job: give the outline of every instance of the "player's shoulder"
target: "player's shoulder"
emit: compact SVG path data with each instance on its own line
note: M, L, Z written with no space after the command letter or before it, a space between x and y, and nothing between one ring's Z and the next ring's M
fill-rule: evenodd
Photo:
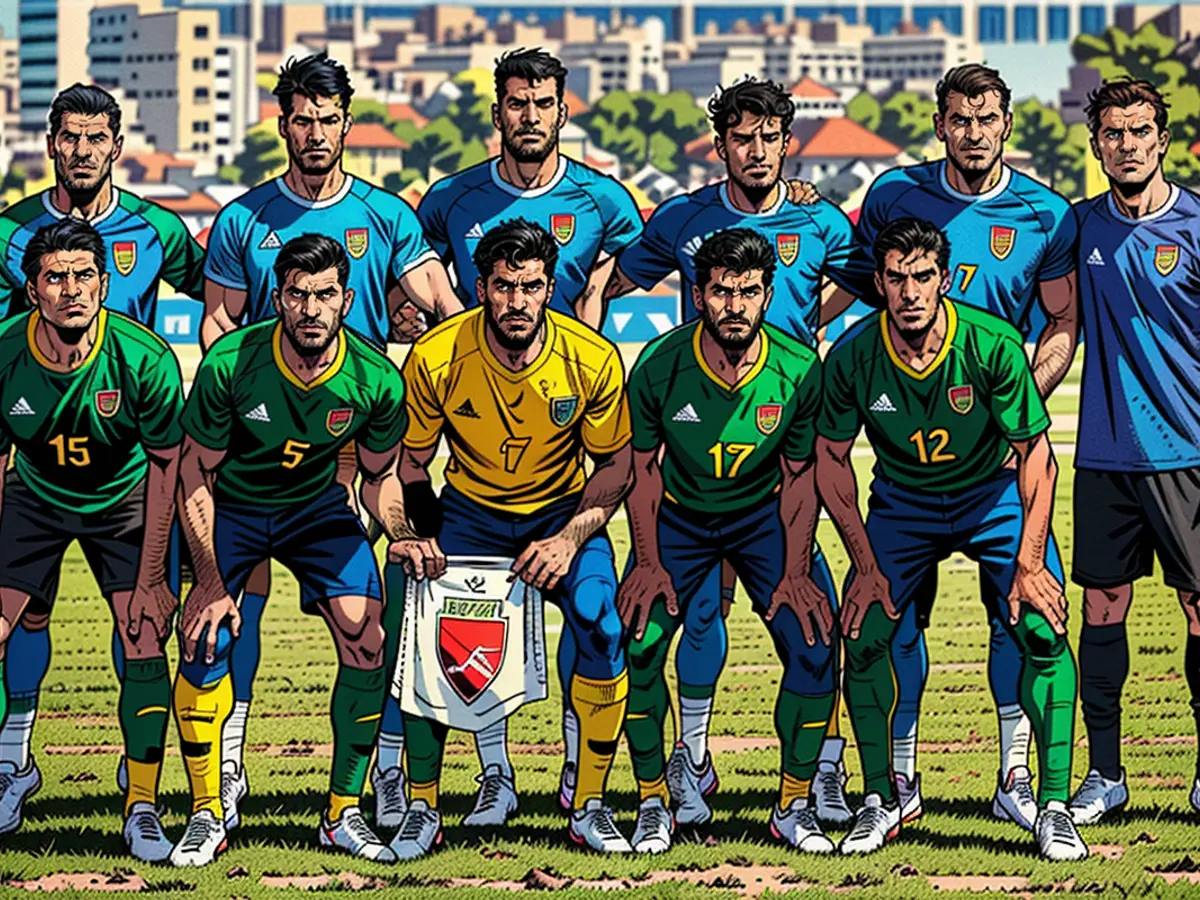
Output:
M437 203L446 204L451 203L465 192L490 183L492 160L489 159L461 171L444 176L434 183L422 199L422 205L429 203Z
M27 341L26 333L33 310L27 310L22 313L8 318L0 322L0 356L6 359L14 347L23 347Z
M683 368L696 368L693 342L697 323L689 322L680 325L655 338L644 346L635 363L634 368L652 375L678 371Z
M1175 214L1193 218L1200 217L1200 194L1180 185L1174 185L1180 193L1173 210Z
M477 306L453 315L431 328L414 343L409 358L410 364L420 364L431 373L478 352L479 348L478 338L480 321L484 312L482 306Z
M180 217L174 212L163 207L151 200L124 189L117 189L118 207L129 216L146 223L165 240L186 232L186 227Z
M1078 200L1072 206L1072 211L1080 228L1086 223L1097 221L1108 218L1107 201L1108 192L1104 192L1096 196Z
M172 354L169 344L158 334L135 320L115 311L106 310L105 326L123 347L132 350L137 354L151 360L156 360L166 354Z
M24 198L0 212L0 244L8 244L16 233L31 226L39 219L47 214L44 198L44 192L39 192Z
M999 344L1010 344L1023 349L1024 340L1020 332L1009 321L983 309L969 304L948 302L955 313L958 333L968 340L973 340L978 343L985 342L992 345Z
M224 227L239 227L250 222L257 217L262 216L267 208L284 197L279 187L278 179L272 178L248 190L225 204L218 213L213 224L213 230Z
M688 221L705 210L720 204L718 185L705 186L693 191L678 195L659 204L651 214L649 222L661 230L682 228Z
M347 176L350 180L350 187L347 196L354 198L358 203L369 208L378 214L386 217L390 215L401 215L412 210L411 206L402 198L396 194L361 178L354 176Z
M870 186L867 197L876 202L893 202L901 195L913 189L935 187L939 184L938 160L906 166L896 166L878 175Z
M1009 189L1012 193L1040 211L1049 212L1057 221L1071 215L1071 204L1065 197L1030 176L1016 170L1010 169L1011 175Z
M570 182L580 189L590 192L598 192L605 196L630 196L628 190L620 181L585 164L565 156L566 163L563 179Z
M795 204L790 201L785 201L784 209L807 216L821 232L827 234L833 232L849 231L853 227L846 213L837 205L824 197L813 203L807 204Z
M238 328L222 336L209 347L202 360L201 365L233 367L245 362L259 354L270 355L272 347L272 338L278 319L270 318L258 323Z
M559 313L553 310L546 310L547 320L554 326L554 342L559 353L567 359L576 361L582 367L598 371L606 365L611 357L618 355L616 346L586 324L569 315Z
M765 322L761 328L769 341L768 364L794 372L799 368L806 369L820 362L819 356L815 350L782 330Z
M384 351L362 338L351 329L343 328L342 334L346 342L346 352L344 365L349 364L352 368L352 374L358 383L374 383L382 380L399 379L399 372L395 364Z
M848 366L852 368L865 362L881 351L883 347L881 329L883 314L878 311L873 311L847 328L832 345L825 359L826 365Z

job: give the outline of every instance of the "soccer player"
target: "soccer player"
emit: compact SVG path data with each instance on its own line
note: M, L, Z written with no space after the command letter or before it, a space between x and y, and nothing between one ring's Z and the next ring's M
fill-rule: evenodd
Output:
M808 796L827 724L835 709L834 590L828 567L813 546L820 503L815 491L813 457L816 418L821 404L821 372L816 352L768 323L778 251L756 230L736 227L705 239L695 251L692 301L702 320L674 329L644 349L629 379L635 482L627 502L635 563L623 579L617 605L634 639L629 648L631 690L626 728L641 800L632 842L635 852L663 852L670 847L672 828L662 736L669 703L663 669L673 635L717 563L730 559L769 631L784 668L774 715L782 756L779 801L772 807L771 833L802 852L830 853L835 847L822 831Z
M184 443L180 467L181 513L197 579L185 602L179 627L183 658L175 684L174 705L192 796L192 812L185 833L169 857L175 866L206 865L227 843L221 792L221 733L234 701L229 668L229 643L241 625L236 598L255 567L271 557L287 567L300 583L302 609L325 619L338 651L338 668L331 704L334 745L328 803L319 828L319 844L381 862L395 858L365 823L358 806L382 709L387 680L383 667L382 595L380 577L367 535L336 476L339 453L353 440L364 479L361 496L366 509L391 532L405 518L396 465L406 419L401 374L384 354L343 326L358 296L350 284L351 262L341 243L325 235L307 234L288 240L275 259L277 319L243 328L219 340L201 362L183 413Z
M10 636L24 614L48 619L55 600L63 555L76 539L113 613L125 658L118 713L129 771L124 807L124 838L133 857L150 862L164 860L172 848L162 830L156 803L170 692L165 646L178 601L167 580L168 545L175 512L175 488L181 437L182 379L176 358L161 339L129 318L104 308L112 280L108 267L108 247L93 225L69 216L39 228L26 243L21 267L27 279L24 296L34 308L0 327L0 471L6 470L10 455L17 450L15 466L5 476L0 507L0 689L23 662L5 654ZM21 800L38 789L41 777L31 759L21 771L7 761L0 763L0 783L25 785L19 792L6 791L0 809L0 832L14 831L21 823ZM9 692L0 690L0 720L12 713Z
M1088 854L1067 809L1077 671L1064 635L1067 611L1060 560L1050 529L1057 468L1047 434L1049 420L1027 362L1020 333L998 317L944 297L951 281L950 245L931 222L906 217L886 226L875 239L876 291L885 298L885 310L858 323L837 341L824 363L824 406L818 425L817 482L826 507L844 538L855 568L848 578L841 612L846 651L845 692L863 764L865 797L842 853L875 851L899 832L902 813L892 780L888 746L896 688L889 649L900 614L914 601L914 591L950 553L961 552L978 563L984 598L1001 598L989 612L1011 630L1022 655L1019 697L1031 717L1039 754L1039 807L1033 828L1042 857L1053 860L1080 859ZM864 528L850 452L863 425L878 459ZM1012 452L1018 460L1015 469L1004 464Z
M344 141L353 124L349 111L353 91L346 68L323 53L289 61L282 67L274 93L280 104L279 132L285 141L289 160L287 172L254 188L223 209L212 226L205 269L205 312L200 341L206 348L240 321L252 323L274 318L272 268L284 243L306 232L327 234L342 243L350 259L350 287L357 297L344 324L380 350L386 347L393 313L410 299L441 318L462 309L440 260L428 244L413 210L398 196L345 173L343 166ZM224 734L224 797L228 828L239 824L238 805L249 791L243 757L246 727L260 653L260 623L270 586L268 562L249 578L241 605L244 629L233 649L234 706ZM353 448L348 448L339 473L352 496L349 481L357 469ZM402 795L402 787L387 782L376 792L383 796ZM383 824L395 826L399 816Z
M1093 823L1129 799L1121 761L1121 691L1130 667L1126 623L1135 579L1151 576L1157 554L1166 584L1176 589L1187 623L1184 670L1200 734L1200 494L1200 311L1196 301L1200 262L1194 238L1200 228L1200 197L1166 180L1161 166L1170 142L1167 104L1154 86L1142 81L1112 80L1090 94L1087 111L1092 148L1108 176L1110 191L1078 204L1081 308L1088 338L1085 350L1074 495L1074 580L1084 588L1084 617L1080 640L1081 699L1089 746L1089 772L1070 804L1077 824ZM1200 812L1200 760L1189 801Z
M813 349L822 320L821 298L823 278L853 288L845 273L855 245L852 224L838 207L824 199L802 205L791 201L791 185L782 179L795 106L785 89L773 82L747 79L717 93L708 105L716 149L727 166L727 179L662 204L651 217L642 236L621 252L605 295L609 300L638 288L648 289L676 270L681 276L686 319L699 316L692 297L696 279L695 255L705 239L723 228L750 228L765 237L778 259L773 283L777 298L765 311L767 323ZM733 580L727 572L719 589L715 569L708 584L690 601L676 660L681 714L678 742L667 770L679 824L701 824L712 816L704 796L716 788L717 778L706 742L717 681L725 660L727 644L720 592L732 600ZM830 716L830 734L824 745L813 791L819 817L829 824L845 824L853 817L844 795L840 764L844 742L837 734L837 714ZM813 575L828 580L828 572ZM826 565L819 554L815 564Z
M862 263L851 268L862 275L858 295L874 295L870 257L873 240L891 220L908 216L929 220L946 234L953 251L948 296L957 303L981 308L1008 321L1028 341L1037 304L1044 317L1032 365L1039 394L1045 399L1066 374L1076 349L1078 322L1074 252L1076 226L1067 201L1052 190L1003 164L1002 153L1012 128L1009 88L995 70L971 63L949 70L937 86L936 136L945 146L945 159L891 170L878 177L865 196L858 224ZM1020 651L999 619L992 621L988 677L998 712L1000 761L992 813L1031 830L1037 809L1028 762L1030 724L1019 703ZM892 647L899 692L893 727L893 758L905 821L912 821L923 813L916 759L920 702L929 670L924 631L936 591L935 574L906 610Z
M0 212L0 315L16 316L28 311L22 263L27 246L39 229L71 216L90 222L104 242L109 284L104 306L154 330L159 283L164 281L183 294L198 300L202 297L203 252L176 214L113 184L112 167L122 153L121 110L113 97L98 86L77 84L57 94L50 108L46 151L54 163L55 185ZM28 609L9 641L9 717L0 734L0 764L9 763L18 770L26 770L41 684L49 668L51 652L47 618L36 609ZM0 796L0 806L17 807L32 781L16 777ZM114 629L112 653L118 680L124 679L123 639ZM128 787L123 760L117 778L122 792ZM177 574L172 570L173 589L178 590Z
M631 849L604 803L605 785L625 715L628 681L617 608L613 549L604 529L631 483L630 429L622 363L615 347L588 327L547 307L554 295L559 243L539 224L517 219L503 222L484 236L473 252L478 307L434 328L416 343L404 366L410 419L400 473L408 491L419 490L433 522L441 521L437 540L444 553L513 557L513 572L560 606L579 652L567 690L579 723L579 762L568 833L573 841L601 852L627 852ZM410 804L391 847L402 860L424 855L440 840L442 821L438 787L447 728L439 724L404 714ZM444 433L451 453L440 498L430 489L428 468ZM591 476L584 474L585 455L595 464Z

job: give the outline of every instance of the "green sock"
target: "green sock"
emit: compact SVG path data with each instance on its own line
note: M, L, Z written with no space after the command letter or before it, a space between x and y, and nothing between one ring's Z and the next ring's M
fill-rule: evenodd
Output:
M440 779L444 749L449 729L445 725L412 715L404 712L405 754L408 780L414 784L436 784Z
M127 660L121 687L119 705L119 719L124 737L126 754L129 758L139 762L158 763L162 761L168 717L171 706L171 686L166 658L160 658L144 660Z
M896 685L890 651L891 638L895 630L895 623L887 617L879 605L873 604L865 615L858 640L845 639L844 695L859 749L863 771L864 793L879 793L887 801L896 801L891 769L891 722L896 700Z
M657 782L665 773L665 760L663 744L665 722L670 702L664 673L667 655L678 621L666 613L665 604L658 602L653 609L641 640L631 641L628 648L630 686L626 713L625 730L630 749L635 777L642 783Z
M814 776L820 749L825 737L828 722L833 712L836 695L832 692L818 696L805 696L780 689L775 710L775 727L781 743L782 771L802 781L808 781Z
M1014 632L1025 656L1019 687L1022 706L1030 717L1033 734L1038 748L1039 768L1039 807L1051 801L1068 802L1072 761L1074 719L1077 691L1077 669L1066 638L1056 634L1043 616L1029 609L1023 609Z
M382 713L386 687L383 667L366 670L340 665L332 694L331 709L334 743L329 792L343 796L359 796L362 792Z

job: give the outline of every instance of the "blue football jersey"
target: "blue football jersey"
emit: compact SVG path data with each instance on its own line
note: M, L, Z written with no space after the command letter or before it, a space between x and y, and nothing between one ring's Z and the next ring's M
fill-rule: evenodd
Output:
M622 252L617 261L622 272L637 285L648 290L673 271L681 273L681 305L685 322L698 316L692 297L695 276L694 255L706 238L730 228L749 228L762 234L776 251L777 265L774 276L774 296L765 316L767 322L806 344L815 347L820 313L819 294L822 275L849 289L845 270L854 250L853 227L844 213L825 199L809 205L797 205L787 200L785 186L781 184L777 203L755 215L738 210L729 199L724 181L666 201L653 213L641 237Z
M385 347L390 329L387 292L394 280L437 256L426 241L413 210L398 196L347 174L343 187L335 196L317 202L303 198L288 188L282 177L266 181L223 208L211 228L204 276L223 287L248 292L243 322L249 325L275 316L270 292L276 287L273 266L279 250L291 239L306 233L325 234L343 243L350 259L349 284L356 294L346 324L375 345Z
M161 280L193 299L202 300L204 253L176 214L131 193L114 188L112 203L107 211L90 220L109 252L105 267L110 277L105 307L154 329L159 286ZM21 263L27 245L37 230L67 216L52 206L50 189L26 198L0 214L0 309L10 316L28 310Z
M1076 464L1080 468L1140 472L1200 466L1200 196L1173 185L1171 199L1159 211L1139 219L1130 219L1117 211L1109 192L1077 204L1079 235L1078 261L1080 306L1086 340Z
M1039 282L1062 278L1075 269L1076 222L1067 200L1043 185L1005 165L1000 182L988 192L978 195L963 194L950 187L945 175L945 160L892 169L876 178L865 197L859 219L858 232L864 258L863 275L873 270L872 242L885 225L898 218L914 217L930 221L945 232L950 242L952 282L947 296L956 301L973 305L1008 320L1028 339ZM859 296L875 296L874 284L865 281L859 285Z
M439 180L419 203L418 215L430 243L456 275L456 290L465 307L475 306L478 273L472 258L481 237L503 221L520 217L546 228L560 245L555 274L555 288L549 308L574 316L574 305L601 253L613 255L641 233L642 219L631 195L619 182L562 155L554 180L542 187L523 191L500 178L498 158Z

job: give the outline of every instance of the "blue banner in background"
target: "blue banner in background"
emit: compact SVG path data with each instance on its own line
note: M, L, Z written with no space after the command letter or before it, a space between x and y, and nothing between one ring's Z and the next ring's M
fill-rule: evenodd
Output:
M155 331L171 344L198 344L200 324L204 308L202 303L188 298L161 298L157 305L156 314Z

